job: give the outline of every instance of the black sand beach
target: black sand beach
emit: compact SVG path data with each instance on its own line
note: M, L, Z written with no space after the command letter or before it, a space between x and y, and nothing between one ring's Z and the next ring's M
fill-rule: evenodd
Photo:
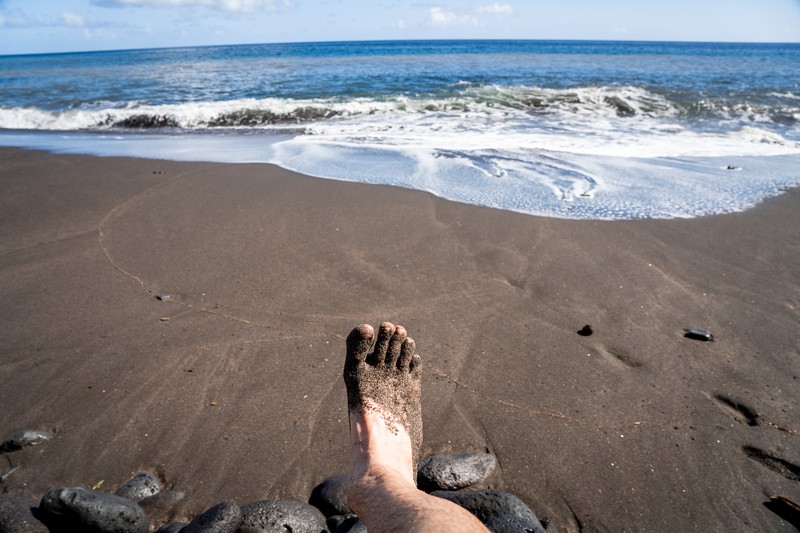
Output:
M764 505L774 495L800 500L800 327L800 190L791 190L744 213L694 219L611 222L546 219L449 202L419 191L313 179L264 164L233 165L69 156L4 148L0 150L0 399L0 439L24 427L55 432L53 441L0 456L0 472L19 466L0 486L2 492L38 498L58 486L117 487L141 469L157 473L167 486L187 492L179 518L190 517L225 499L242 503L277 496L305 501L314 485L346 468L347 413L342 371L345 335L358 323L389 320L407 327L426 365L423 380L424 454L489 449L499 459L504 489L517 495L549 522L548 531L790 531L795 528ZM684 328L704 328L714 335L713 343L684 338ZM591 336L576 333L590 323Z

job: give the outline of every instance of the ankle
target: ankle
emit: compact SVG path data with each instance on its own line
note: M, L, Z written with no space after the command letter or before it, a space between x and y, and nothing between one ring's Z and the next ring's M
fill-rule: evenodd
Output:
M350 422L351 430L351 476L355 479L382 479L388 476L398 476L406 483L416 488L416 474L413 470L413 452L410 438L404 427L399 424L389 428L381 414L370 411L359 413L352 413Z

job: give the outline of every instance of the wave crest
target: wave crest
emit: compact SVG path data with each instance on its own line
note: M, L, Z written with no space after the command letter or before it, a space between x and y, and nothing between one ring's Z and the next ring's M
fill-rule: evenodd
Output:
M800 105L787 95L771 95L769 102L721 101L680 94L663 94L635 86L552 89L528 86L473 86L465 83L453 85L441 94L396 95L367 98L287 99L275 98L155 105L138 102L91 102L65 110L0 107L0 128L19 130L79 131L137 130L156 131L248 130L311 135L346 144L401 145L433 145L445 149L522 147L597 154L662 156L692 153L712 154L763 151L763 145L770 145L769 153L796 153L800 148Z

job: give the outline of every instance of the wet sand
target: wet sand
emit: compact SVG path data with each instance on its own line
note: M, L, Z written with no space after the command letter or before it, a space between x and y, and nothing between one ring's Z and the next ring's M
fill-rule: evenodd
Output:
M794 528L763 505L774 494L800 500L800 320L800 190L793 190L742 213L688 220L611 222L546 219L443 201L423 192L314 179L266 165L222 165L57 155L0 148L0 400L0 440L23 427L55 431L54 441L0 456L0 472L19 466L1 485L4 491L36 498L56 486L96 486L113 490L142 468L156 472L169 486L186 492L185 513L198 512L227 499L241 504L281 496L305 501L314 485L347 466L347 405L342 373L345 335L358 323L387 320L406 326L424 360L423 405L425 437L422 454L488 449L499 457L504 489L522 498L556 531L789 531ZM713 343L685 339L683 328L705 328L715 335ZM591 337L576 334L587 323L594 328Z

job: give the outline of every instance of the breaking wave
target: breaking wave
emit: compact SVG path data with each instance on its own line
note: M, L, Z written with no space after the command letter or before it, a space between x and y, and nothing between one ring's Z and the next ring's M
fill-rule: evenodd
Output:
M438 95L399 95L382 97L306 99L272 98L156 105L133 102L122 104L98 102L56 112L37 108L0 108L0 128L19 130L72 131L196 131L245 130L316 137L314 141L356 146L418 146L446 150L492 149L538 149L588 154L652 157L690 155L774 155L800 152L800 108L792 95L772 95L762 103L723 101L719 99L689 99L686 94L663 94L635 86L558 89L527 87L473 86L463 82Z
M743 120L792 125L800 121L800 109L793 94L772 94L770 103L735 102L695 97L691 99L682 94L665 95L634 86L567 89L485 86L454 90L438 95L400 95L375 98L288 99L272 98L156 105L138 102L116 103L106 102L84 103L66 110L49 110L32 107L0 107L0 128L38 130L88 130L110 128L173 128L192 129L271 126L289 124L299 124L376 115L388 116L473 113L507 119L522 118L533 119L545 117L624 118L634 117L696 119Z

